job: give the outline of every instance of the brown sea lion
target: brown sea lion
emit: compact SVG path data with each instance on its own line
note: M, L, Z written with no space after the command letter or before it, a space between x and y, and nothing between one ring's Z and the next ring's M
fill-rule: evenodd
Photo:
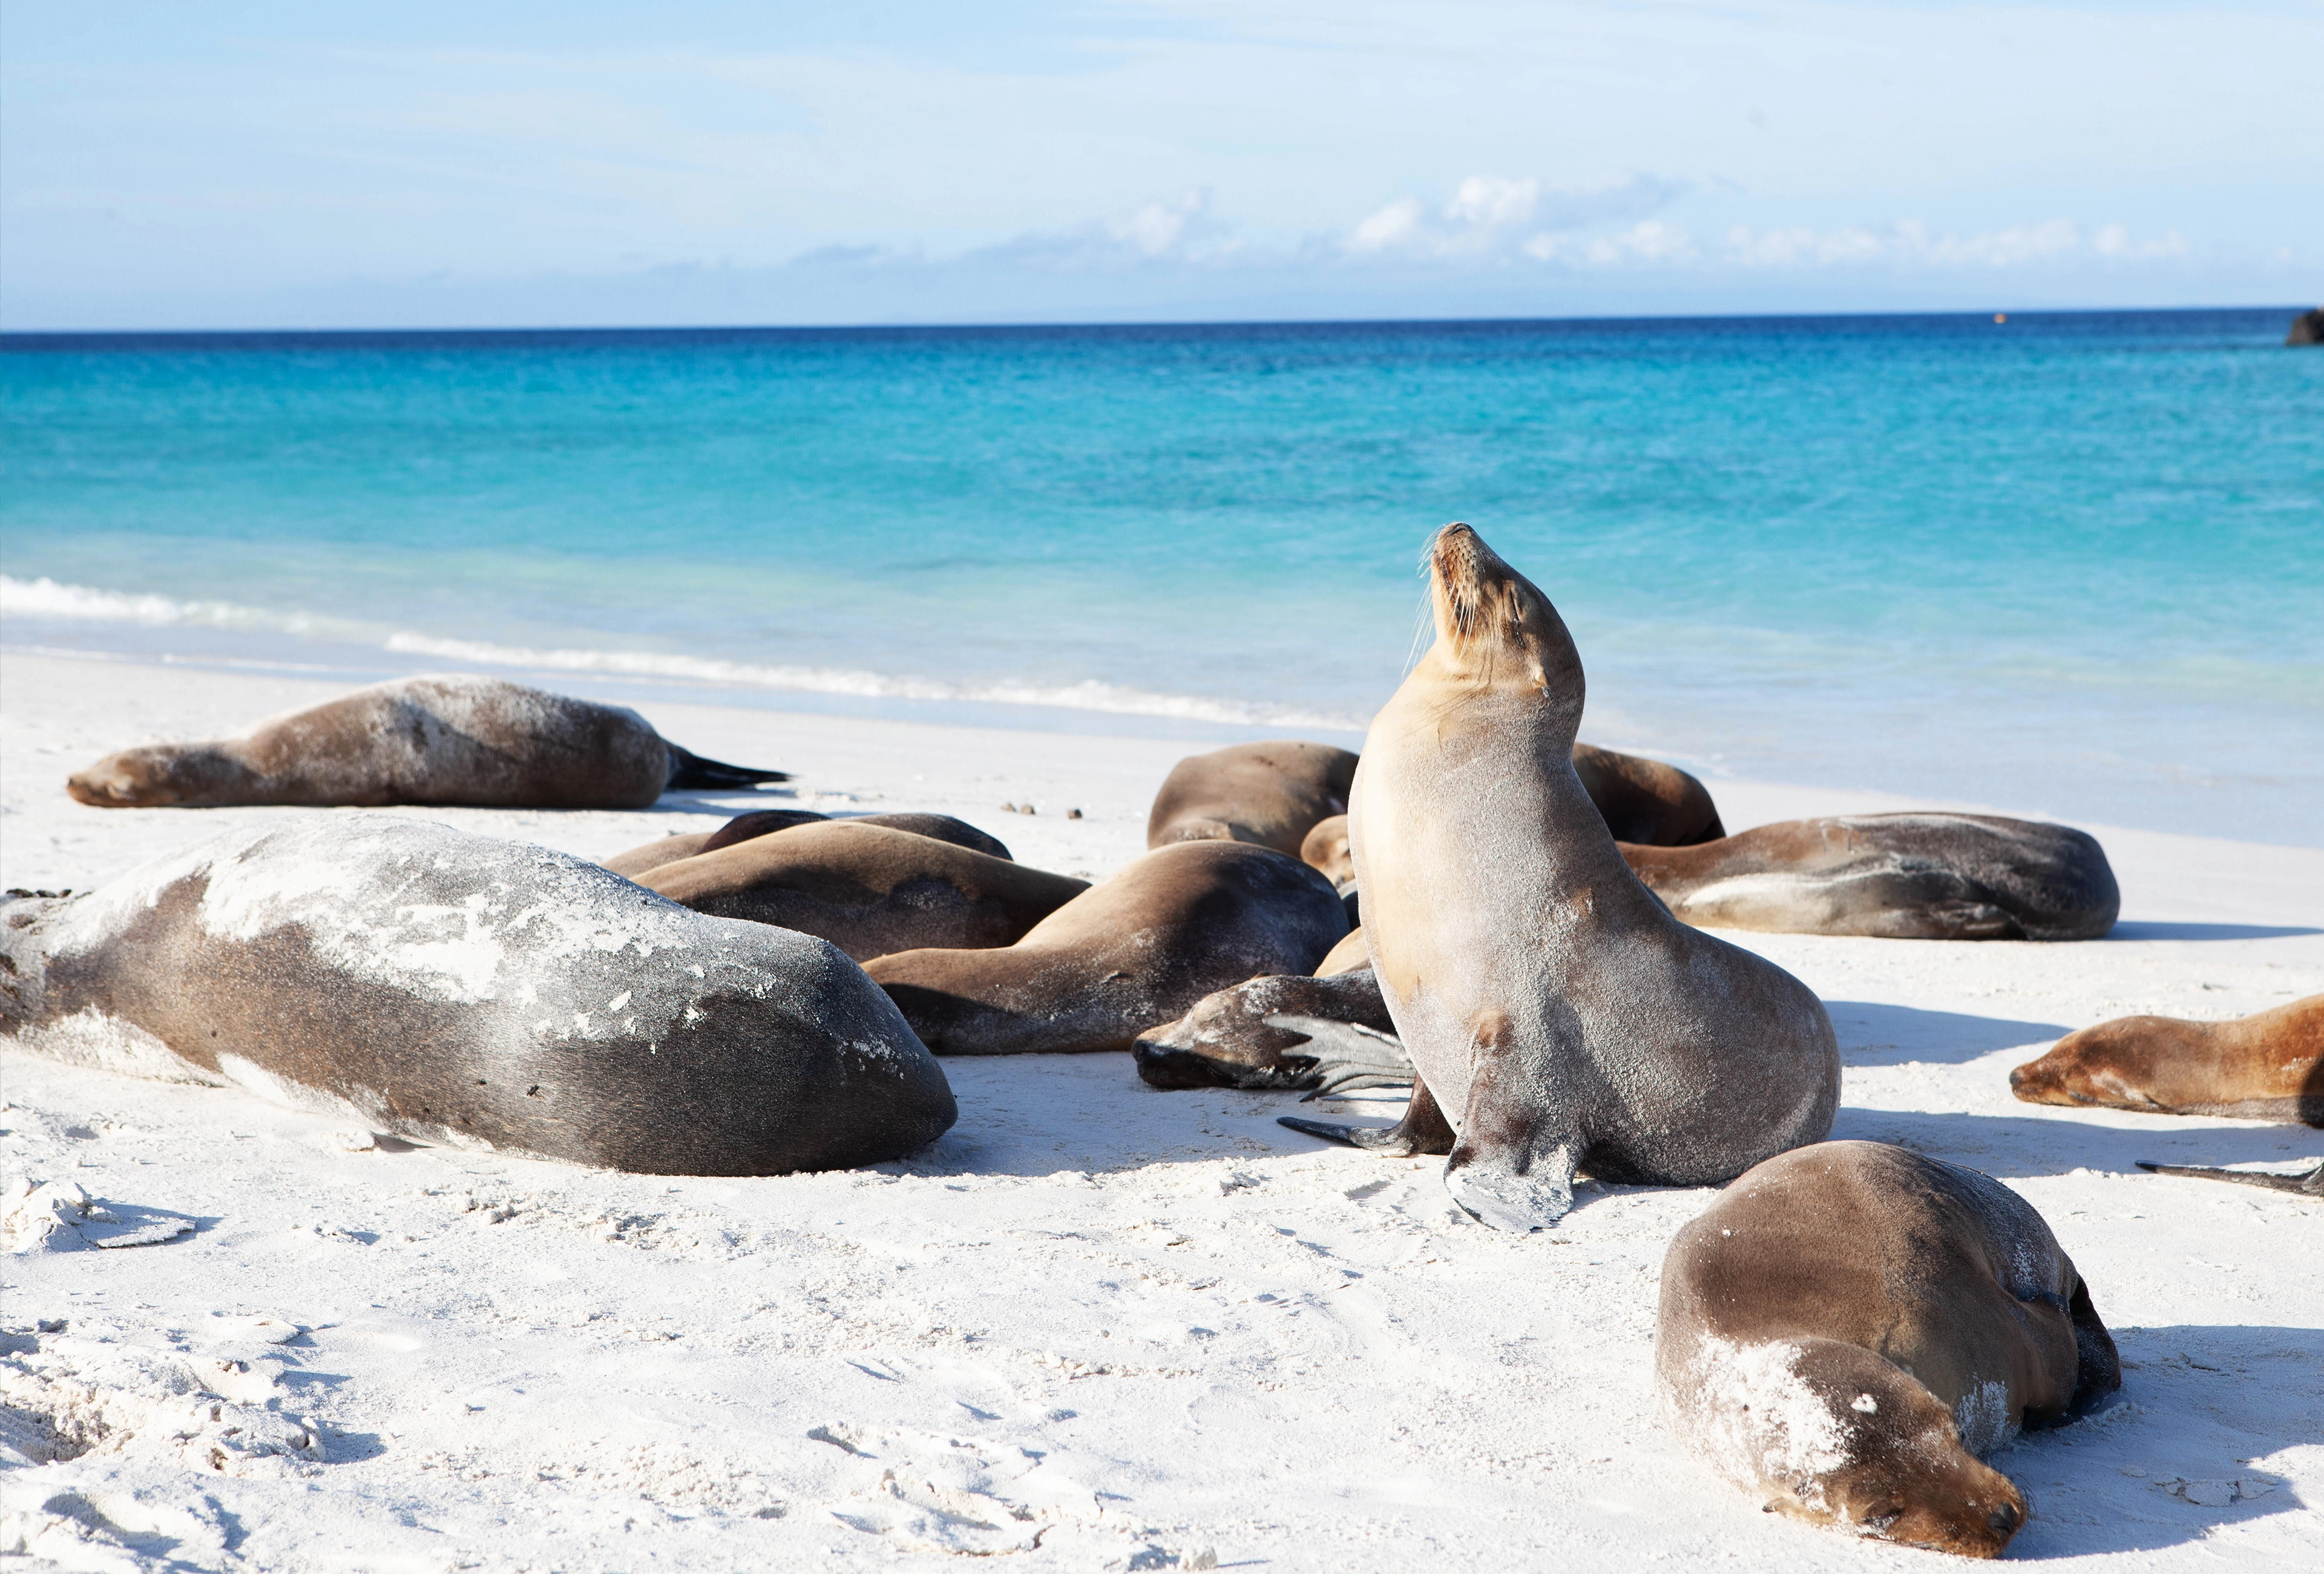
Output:
M1616 841L1658 847L1678 847L1714 840L1726 835L1708 790L1692 774L1664 763L1576 742L1570 752L1574 772Z
M918 949L876 958L865 969L892 995L925 1043L940 1055L1126 1050L1139 1034L1182 1016L1205 995L1258 976L1310 971L1346 931L1345 910L1327 882L1292 856L1236 840L1200 840L1169 845L1149 852L1050 914L1013 946L997 949Z
M1166 779L1149 812L1148 848L1190 840L1225 839L1268 847L1298 858L1304 838L1318 820L1344 812L1357 756L1343 749L1315 743L1284 740L1235 745L1179 761Z
M1998 1557L2031 1512L2019 1488L1980 1459L2025 1430L2061 1425L2121 1387L2119 1357L2084 1282L2037 1211L1986 1175L1887 1144L1849 1140L1785 1152L1748 1171L1673 1239L1663 1265L1655 1347L1657 1382L1668 1421L1690 1451L1775 1511L1902 1543L1984 1558Z
M648 871L673 862L800 825L825 822L832 818L816 811L801 810L755 810L736 817L715 830L665 836L602 861L604 866L634 879ZM1003 859L1012 857L1004 843L952 816L920 812L900 812L851 817L840 823L875 825L924 836Z
M1827 1135L1837 1106L1840 1066L1833 1027L1813 993L1774 964L1678 922L1629 870L1572 766L1572 742L1585 697L1582 662L1555 609L1462 523L1434 537L1430 562L1436 641L1374 720L1352 790L1351 847L1374 971L1419 1081L1397 1143L1408 1152L1457 1133L1444 1180L1459 1205L1495 1227L1524 1230L1552 1225L1569 1209L1578 1165L1604 1180L1692 1185L1721 1182L1770 1155Z
M770 924L825 939L856 961L924 948L986 949L1012 945L1049 914L1091 888L1087 882L1036 869L926 836L853 819L807 824L756 837L647 870L637 882L695 911Z
M2027 1102L2100 1106L2169 1115L2207 1115L2324 1126L2324 995L2317 995L2241 1019L2206 1023L2156 1016L2119 1017L2066 1035L2040 1058L2013 1069L2009 1080L2015 1097Z
M2103 849L2089 834L2061 825L1935 811L1820 818L1765 825L1720 839L1682 847L1623 845L1622 855L1635 873L1682 921L1700 927L1909 939L2069 940L2102 938L2119 912L2119 891Z
M1280 1017L1359 1024L1378 1035L1392 1035L1395 1029L1370 969L1365 968L1328 977L1274 976L1253 978L1207 995L1178 1020L1138 1036L1132 1050L1140 1078L1152 1087L1172 1089L1216 1085L1257 1089L1317 1088L1338 1066L1337 1056L1302 1051L1314 1038L1311 1032L1277 1023ZM1397 1081L1409 1081L1409 1064L1397 1052Z
M328 1112L398 1136L650 1173L752 1175L850 1166L900 1157L945 1132L957 1114L945 1078L885 995L832 945L802 934L692 912L594 865L546 848L383 815L317 815L230 833L143 866L99 892L69 901L15 900L0 911L0 1030L26 1048L107 1069L242 1087L274 1101Z
M789 779L786 773L735 766L701 758L665 740L635 711L554 694L502 680L466 674L435 674L380 683L323 704L265 719L240 736L218 741L140 746L112 755L68 779L67 791L77 801L101 808L283 805L315 806L456 805L558 809L635 809L649 806L666 791L738 788Z

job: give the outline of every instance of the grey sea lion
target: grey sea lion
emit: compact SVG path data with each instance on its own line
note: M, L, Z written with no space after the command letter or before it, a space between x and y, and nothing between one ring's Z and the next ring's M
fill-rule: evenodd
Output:
M1775 965L1679 922L1633 875L1574 770L1571 752L1585 695L1582 662L1555 609L1462 523L1435 535L1430 560L1436 641L1374 720L1353 787L1350 836L1373 968L1418 1080L1403 1125L1360 1139L1414 1153L1451 1145L1445 1182L1459 1205L1497 1228L1551 1226L1569 1209L1577 1167L1609 1180L1695 1185L1721 1182L1772 1154L1825 1136L1837 1106L1840 1066L1832 1025L1815 995Z
M2117 1108L2167 1115L2208 1115L2324 1126L2324 995L2319 994L2244 1018L2208 1023L2154 1016L2114 1019L2066 1035L2039 1059L2012 1069L2009 1081L2015 1097L2025 1102Z
M1663 1266L1655 1345L1657 1383L1668 1422L1692 1453L1774 1510L1886 1540L1976 1557L1998 1557L2031 1514L2024 1494L1980 1458L2026 1430L2063 1424L2121 1386L2119 1357L2082 1279L2037 1211L1987 1176L1883 1143L1824 1143L1780 1154L1748 1171L1672 1240Z
M733 789L789 779L786 773L736 766L705 759L666 741L637 713L483 676L437 673L379 683L320 705L268 718L235 739L134 747L114 754L68 779L68 793L82 803L103 808L168 807L457 805L559 809L645 808L669 790Z
M634 879L650 870L673 862L800 825L825 822L833 818L816 811L801 810L754 810L736 817L715 830L669 835L601 861L604 866ZM932 838L1002 859L1011 859L1009 848L998 839L949 815L918 812L899 812L850 817L840 823L875 825Z
M1980 815L1912 812L1812 819L1771 824L1689 847L1622 846L1622 855L1634 872L1683 921L1702 927L1911 939L2068 940L2102 938L2112 927L2119 909L2119 889L2101 846L2087 833L2063 826Z
M941 1135L957 1115L946 1079L884 994L828 942L767 926L696 914L598 866L550 850L383 815L315 815L270 828L237 830L151 862L95 893L67 901L16 900L0 910L0 1029L24 1047L108 1069L243 1087L275 1101L333 1112L395 1135L648 1173L752 1175L851 1166L902 1156Z
M1281 740L1234 745L1180 761L1165 779L1149 813L1148 845L1150 849L1185 840L1229 839L1270 847L1296 858L1308 830L1319 820L1345 811L1357 756L1346 750L1317 743Z
M1376 980L1368 967L1331 976L1270 976L1256 977L1206 995L1177 1020L1140 1034L1131 1047L1139 1077L1150 1086L1168 1089L1222 1086L1256 1089L1316 1089L1337 1066L1337 1057L1303 1051L1315 1038L1313 1032L1277 1022L1278 1018L1358 1024L1381 1036L1395 1031ZM1409 1080L1409 1062L1394 1051L1400 1072L1395 1081Z
M1196 840L1152 850L1051 913L1014 945L996 949L927 949L877 958L865 968L894 998L921 1040L940 1055L1126 1050L1139 1034L1180 1017L1206 995L1256 976L1308 972L1346 931L1345 910L1328 883L1292 856L1234 840Z
M653 868L635 876L639 883L695 911L779 926L827 940L855 960L927 948L985 949L1012 945L1049 914L1091 888L1086 881L1031 868L933 838L858 819L802 825L733 843Z

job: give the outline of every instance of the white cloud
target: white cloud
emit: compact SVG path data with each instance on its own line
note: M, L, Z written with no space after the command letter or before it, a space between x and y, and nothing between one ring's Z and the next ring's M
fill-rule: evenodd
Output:
M1685 184L1640 174L1614 186L1579 190L1553 188L1537 178L1478 174L1461 180L1450 199L1433 208L1410 196L1397 199L1360 220L1336 242L1343 255L1422 260L1499 259L1524 255L1542 261L1568 255L1563 237L1595 226L1646 218L1685 193ZM1625 255L1675 255L1651 249L1670 245L1666 227L1640 225L1629 235L1645 238L1614 244Z
M1801 226L1755 231L1748 226L1734 226L1726 236L1725 259L1750 268L1895 264L1937 268L2006 270L2088 256L2125 260L2175 258L2190 255L2191 247L2175 229L2159 240L2137 241L2126 225L2108 223L2086 237L2075 220L2060 217L2043 222L1966 235L1933 234L1919 220L1904 219L1877 227L1853 227L1821 231Z

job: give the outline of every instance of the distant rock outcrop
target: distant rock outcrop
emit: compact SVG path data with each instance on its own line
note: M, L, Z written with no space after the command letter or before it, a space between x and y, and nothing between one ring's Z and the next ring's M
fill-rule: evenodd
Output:
M2293 319L2284 343L2289 347L2324 345L2324 306L2301 313Z

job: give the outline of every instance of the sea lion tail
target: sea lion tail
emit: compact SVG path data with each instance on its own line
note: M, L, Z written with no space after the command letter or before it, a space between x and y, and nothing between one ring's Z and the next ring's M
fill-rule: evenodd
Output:
M696 791L749 787L761 783L790 781L790 773L739 766L704 758L673 744L668 745L670 767L664 791Z
M2159 1174L2219 1180L2313 1196L2324 1196L2324 1162L2304 1174L2286 1174L2232 1170L2218 1167L2170 1165L2137 1160L2137 1168Z

